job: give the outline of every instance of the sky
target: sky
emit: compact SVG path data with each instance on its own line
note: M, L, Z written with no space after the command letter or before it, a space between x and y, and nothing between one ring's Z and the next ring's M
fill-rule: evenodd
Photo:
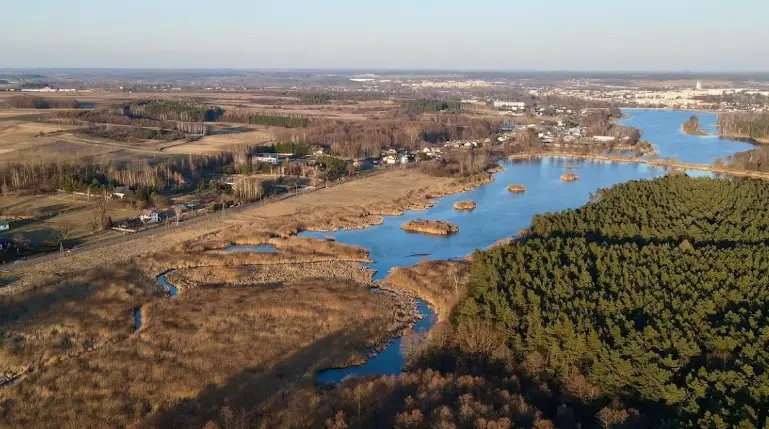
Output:
M514 70L701 71L769 71L769 0L356 0L129 0L6 0L0 8L0 67L9 68L306 68Z

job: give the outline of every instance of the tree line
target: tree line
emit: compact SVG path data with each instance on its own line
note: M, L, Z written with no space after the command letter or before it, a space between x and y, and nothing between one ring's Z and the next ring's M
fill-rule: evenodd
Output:
M413 119L406 117L361 121L347 121L327 119L314 119L309 127L299 130L286 129L274 131L276 139L283 141L291 141L308 145L317 144L329 145L332 154L348 158L378 157L383 149L396 148L419 149L424 142L437 144L456 139L483 139L493 136L498 132L500 122L461 116L451 115L446 117L438 116L427 118Z
M45 120L54 123L85 126L85 128L75 131L85 135L119 141L136 141L144 139L156 139L169 140L185 138L185 134L208 135L211 130L210 126L202 122L188 122L177 120L160 119L148 117L139 117L124 115L113 109L101 109L97 110L70 110L58 112L55 116ZM121 125L123 129L116 127Z
M470 277L470 296L460 306L455 323L488 319L490 329L503 334L521 367L567 389L584 403L600 407L614 401L639 409L652 427L765 427L769 422L769 321L766 314L769 301L769 231L763 202L769 194L769 183L747 180L738 182L679 176L627 183L599 192L587 206L559 213L536 216L529 231L515 242L473 255Z
M435 113L446 112L457 113L462 110L462 103L455 101L448 101L432 99L417 99L415 100L405 100L400 102L400 107L411 113Z
M77 100L71 99L47 99L42 97L29 95L16 95L9 98L6 102L8 106L15 108L40 109L61 108L70 108L75 109L81 106Z
M186 138L186 133L174 130L147 128L108 124L91 124L85 127L73 130L73 134L88 137L123 142L140 142L146 140L172 141Z
M217 120L225 113L223 108L216 106L212 106L194 102L155 99L153 100L140 100L128 102L112 108L120 115L136 118L147 118L165 121L200 122L212 122Z
M297 95L301 104L308 105L324 105L330 103L334 97L330 94L326 93L314 92L301 92L297 94Z
M744 137L754 139L769 139L769 112L756 113L752 112L742 112L738 113L719 114L718 123L721 135L736 137Z
M112 188L119 186L150 188L158 192L187 187L200 180L204 174L219 171L225 167L233 165L235 158L234 153L230 152L216 155L180 156L165 159L160 161L110 162L102 164L80 159L69 159L33 162L7 162L0 169L0 191L4 194L22 190L52 191L60 189L70 192L85 192L95 187Z

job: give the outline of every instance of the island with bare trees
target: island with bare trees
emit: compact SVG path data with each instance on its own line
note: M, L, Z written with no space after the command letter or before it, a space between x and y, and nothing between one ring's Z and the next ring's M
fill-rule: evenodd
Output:
M447 236L459 232L459 227L448 222L432 220L414 219L402 225L401 227L404 231L434 235L438 235Z
M683 123L682 130L685 134L696 136L704 136L709 135L703 131L702 132L701 126L701 122L698 116L693 115Z

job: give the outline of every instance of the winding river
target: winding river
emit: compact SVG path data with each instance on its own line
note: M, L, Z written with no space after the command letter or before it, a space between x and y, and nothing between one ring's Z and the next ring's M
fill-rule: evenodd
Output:
M303 232L300 236L321 238L330 236L343 243L360 246L370 250L371 267L376 270L375 279L383 279L392 267L411 266L423 259L440 259L463 258L477 249L485 249L501 239L512 236L519 230L529 226L534 214L576 208L586 203L596 190L632 180L653 178L665 174L663 169L643 164L630 164L556 158L537 159L504 163L505 170L496 174L494 182L466 193L443 197L430 210L419 212L410 211L401 216L385 216L383 224L365 229L325 233ZM711 163L714 159L754 148L749 144L715 137L717 116L712 114L698 113L704 130L714 136L701 137L685 135L681 130L683 122L691 116L689 111L627 109L624 113L632 116L628 119L622 120L623 124L641 129L644 137L656 146L661 157L677 156L680 161L694 163ZM316 377L321 383L337 382L347 376L366 375L388 375L401 373L406 358L400 353L400 337L361 366L323 371ZM439 237L408 233L400 229L401 224L413 218L448 221L460 227L460 233L446 237ZM429 330L434 321L434 314L424 301L419 300L419 308L424 318L413 328L418 331ZM458 212L453 209L454 203L460 200L474 200L478 207L472 212ZM568 163L581 178L574 182L561 182L560 177ZM524 194L512 194L505 189L508 184L524 184L528 191ZM708 172L690 171L691 176L708 176Z
M477 249L483 249L529 226L533 215L579 207L588 201L591 194L598 190L631 180L648 179L663 175L664 169L648 165L556 158L537 159L503 163L504 170L496 174L494 182L471 191L439 199L436 205L426 211L410 211L401 216L385 216L383 224L360 230L342 231L325 233L303 232L300 236L317 238L332 237L342 243L360 246L369 249L376 280L383 279L392 268L413 265L423 259L442 259L463 258ZM623 112L631 116L620 123L641 129L644 137L656 146L661 157L677 157L679 161L691 163L710 163L717 157L725 158L730 155L753 148L751 144L715 137L717 116L712 114L698 113L704 131L713 135L704 137L691 136L681 133L682 123L693 114L686 111L628 109ZM401 338L397 338L363 365L323 371L316 376L320 383L338 382L347 376L400 374L406 360L401 351ZM408 233L400 229L401 224L415 218L448 221L460 227L460 233L446 237L439 237ZM418 300L418 309L423 318L412 328L417 332L429 330L435 321L435 313L424 300ZM474 200L478 207L470 212L458 212L453 209L454 203L460 200ZM241 251L269 252L275 249L268 246L239 246L225 250L234 252ZM580 177L576 182L564 182L559 179L568 163ZM165 272L157 278L173 297L177 294L177 288L167 281ZM525 194L512 194L505 189L508 184L524 184L527 190ZM136 308L134 316L137 329L141 327L141 310ZM711 173L700 171L690 171L691 176L706 176Z

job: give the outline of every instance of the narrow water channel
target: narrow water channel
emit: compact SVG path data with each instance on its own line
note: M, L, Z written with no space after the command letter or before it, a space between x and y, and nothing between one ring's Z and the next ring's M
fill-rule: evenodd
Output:
M173 270L169 270L160 275L155 278L169 293L173 297L177 295L178 291L176 287L166 280L166 276ZM142 318L142 310L140 306L134 309L134 328L137 332L140 328L141 329L143 321Z
M533 216L540 213L576 208L586 203L596 190L632 180L649 179L666 174L664 169L643 164L625 164L596 161L555 158L538 159L503 163L504 171L496 174L494 182L466 193L441 198L435 206L424 212L407 212L402 216L386 216L383 224L360 230L329 232L302 232L300 236L317 238L332 237L342 243L360 246L369 250L373 262L369 266L377 271L374 279L383 279L392 268L414 265L416 256L433 260L460 258L465 257L477 249L484 249L530 225ZM717 157L725 158L729 155L756 147L745 143L712 137L687 136L681 132L682 123L693 113L680 111L631 109L624 112L633 116L622 122L642 130L644 138L656 145L662 157L677 156L681 162L710 163ZM321 383L337 382L347 376L399 374L404 366L405 358L401 352L401 338L398 338L362 366L321 371L316 378ZM411 234L400 229L401 224L417 217L425 219L449 221L460 228L460 233L445 237ZM429 330L434 321L434 313L424 301L419 301L419 311L424 317L414 328L418 330ZM460 200L471 200L477 203L476 210L459 212L453 209L454 203ZM706 131L715 132L716 115L698 114ZM569 166L568 170L579 174L579 180L567 183L560 180L561 175ZM505 187L510 184L524 184L527 190L525 194L511 194ZM710 176L709 172L693 171L687 173L693 176Z
M245 253L249 252L256 253L277 253L278 249L273 245L267 244L262 245L234 245L221 250L220 252L225 253Z

